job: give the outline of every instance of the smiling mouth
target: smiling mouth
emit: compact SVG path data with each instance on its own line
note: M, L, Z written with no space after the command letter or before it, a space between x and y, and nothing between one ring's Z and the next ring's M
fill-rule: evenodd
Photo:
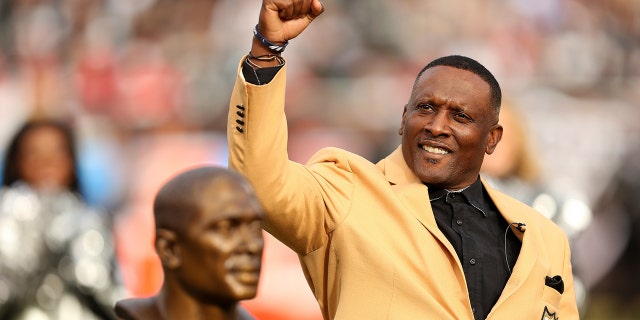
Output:
M421 148L426 151L430 153L441 155L445 155L449 153L449 151L441 148L428 146L426 145L422 145Z

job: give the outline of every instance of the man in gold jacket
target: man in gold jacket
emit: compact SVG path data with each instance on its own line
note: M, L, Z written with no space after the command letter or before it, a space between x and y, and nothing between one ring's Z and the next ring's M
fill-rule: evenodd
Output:
M466 57L450 56L434 60L418 73L411 95L400 120L401 145L388 156L375 164L355 154L336 148L321 149L305 165L289 161L287 151L287 122L284 111L286 65L281 55L289 40L299 35L325 9L318 0L263 0L250 52L240 63L228 117L229 166L242 173L251 181L266 211L265 229L296 252L325 319L578 319L568 239L561 229L530 207L493 189L480 178L479 171L485 154L491 154L501 138L503 129L498 121L501 93L493 75L476 61Z

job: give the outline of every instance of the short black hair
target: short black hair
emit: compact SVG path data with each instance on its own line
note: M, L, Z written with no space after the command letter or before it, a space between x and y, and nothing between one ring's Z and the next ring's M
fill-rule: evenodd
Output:
M499 114L502 96L501 89L492 73L481 64L475 60L466 56L456 55L450 55L435 59L426 65L418 74L414 83L414 90L418 81L424 72L429 69L438 66L448 66L463 70L469 71L477 75L489 84L491 92L490 93L490 104L497 114Z

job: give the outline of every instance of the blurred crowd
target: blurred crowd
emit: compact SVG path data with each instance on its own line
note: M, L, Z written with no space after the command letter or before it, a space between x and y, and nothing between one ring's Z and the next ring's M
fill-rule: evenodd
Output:
M505 157L526 166L500 173L488 167L486 173L497 186L522 198L564 227L572 240L574 265L584 319L637 319L640 315L640 289L634 281L640 262L640 121L640 0L474 0L324 0L327 10L301 38L292 40L284 55L289 63L287 101L290 135L289 149L292 160L305 162L314 151L323 146L339 146L375 161L401 143L396 131L415 76L425 63L443 54L463 54L477 59L496 75L506 97L505 106L513 111L522 127L505 125L505 138L519 141L520 148ZM229 99L240 58L248 52L260 5L256 0L0 0L0 147L5 161L16 132L28 121L52 119L67 123L74 131L77 150L77 200L97 212L110 234L98 237L104 242L100 254L113 250L113 288L107 298L151 295L159 288L162 274L152 246L152 199L162 182L184 167L202 163L227 165L225 126ZM266 241L262 282L257 298L244 304L259 319L322 319L294 254L270 237ZM16 293L0 278L0 306L6 306ZM6 235L0 235L0 254L11 254ZM66 277L44 278L41 283L58 284ZM50 300L33 302L45 311ZM11 213L1 202L0 217ZM22 315L23 319L58 319ZM30 214L28 222L47 214ZM25 184L15 183L4 188L19 188ZM1 265L0 274L11 268Z

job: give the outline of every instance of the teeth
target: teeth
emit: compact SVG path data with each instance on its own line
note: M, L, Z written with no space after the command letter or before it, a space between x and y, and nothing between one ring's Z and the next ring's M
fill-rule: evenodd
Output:
M431 153L440 154L445 155L443 154L448 154L448 151L444 150L444 149L423 145L422 148L424 150Z

